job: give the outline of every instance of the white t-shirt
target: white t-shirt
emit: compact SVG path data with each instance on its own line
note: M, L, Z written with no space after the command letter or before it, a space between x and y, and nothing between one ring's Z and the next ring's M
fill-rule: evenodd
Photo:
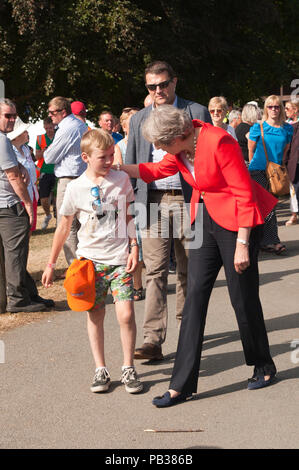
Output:
M126 265L129 252L128 241L128 233L126 221L126 204L130 202L134 201L134 192L129 177L125 172L117 171L111 169L98 186L100 192L101 206L105 215L98 217L91 204L97 199L91 193L91 188L96 187L97 185L87 177L85 172L78 178L72 181L68 184L60 211L60 215L76 215L81 225L78 234L78 245L76 253L77 257L84 257L98 263L110 265ZM131 238L135 236L134 220L129 227Z

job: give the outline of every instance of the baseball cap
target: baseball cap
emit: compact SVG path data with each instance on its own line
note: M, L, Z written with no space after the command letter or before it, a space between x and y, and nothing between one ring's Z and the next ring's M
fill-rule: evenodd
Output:
M75 259L69 267L67 271L64 286L67 292L67 302L72 311L82 311L89 310L94 306L95 300L95 271L93 263L91 260L83 259Z
M77 101L75 101L71 103L71 109L73 114L76 115L80 115L85 116L86 114L86 108L83 102Z

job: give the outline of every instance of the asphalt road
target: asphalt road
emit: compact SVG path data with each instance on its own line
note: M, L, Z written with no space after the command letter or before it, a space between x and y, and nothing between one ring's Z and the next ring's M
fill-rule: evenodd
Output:
M129 395L119 381L122 358L118 327L112 303L107 304L105 347L107 362L112 378L112 386L107 394L92 394L89 389L94 373L94 367L87 338L85 314L66 311L47 314L43 320L14 329L1 336L0 350L5 353L0 364L0 449L119 449L201 449L298 449L299 431L298 382L299 374L299 301L298 284L299 262L299 226L283 227L288 215L288 203L279 204L279 233L288 250L285 256L262 254L260 258L260 290L271 349L278 371L278 382L264 390L247 391L247 379L253 371L245 365L236 322L227 292L223 271L219 274L210 302L198 391L193 400L175 407L161 410L151 404L151 399L167 390L175 354L178 332L174 316L175 294L175 275L169 276L168 304L169 308L169 322L167 338L163 348L165 359L158 363L136 361L138 373L144 384L143 394ZM137 346L142 345L142 326L144 301L135 303L138 332ZM146 428L168 432L159 433L145 432ZM297 339L297 349L293 346Z

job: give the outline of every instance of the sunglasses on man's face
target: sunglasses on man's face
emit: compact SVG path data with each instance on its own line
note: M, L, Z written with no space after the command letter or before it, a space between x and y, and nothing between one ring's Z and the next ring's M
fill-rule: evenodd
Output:
M267 106L268 109L273 110L279 110L280 108L280 106L278 105L271 105Z
M3 116L7 119L15 119L17 118L17 114L15 113L4 113Z
M172 82L172 79L168 79L170 80L167 80L158 84L145 84L146 88L150 91L155 91L158 86L160 89L164 89L168 87L169 83Z
M48 110L48 114L51 115L55 116L57 113L63 111L63 109L57 109L59 110L54 110L52 111Z

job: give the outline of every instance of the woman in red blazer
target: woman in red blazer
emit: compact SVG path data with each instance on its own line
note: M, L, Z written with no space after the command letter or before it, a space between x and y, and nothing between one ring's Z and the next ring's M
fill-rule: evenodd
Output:
M246 363L254 366L253 376L248 382L248 389L252 390L270 385L275 380L276 368L270 354L268 341L259 294L258 253L264 218L277 203L276 199L250 178L238 143L222 129L214 127L198 120L191 121L188 115L173 106L163 105L153 110L143 127L143 136L157 147L169 152L161 162L135 165L121 165L118 169L127 171L132 178L140 177L148 183L154 180L166 177L180 171L184 178L193 188L190 209L191 224L195 222L199 205L202 204L203 241L201 247L192 249L188 264L188 287L175 362L169 390L162 396L154 398L153 404L159 407L171 406L184 401L197 391L197 384L208 303L214 283L221 267L224 266L230 297L238 322Z

